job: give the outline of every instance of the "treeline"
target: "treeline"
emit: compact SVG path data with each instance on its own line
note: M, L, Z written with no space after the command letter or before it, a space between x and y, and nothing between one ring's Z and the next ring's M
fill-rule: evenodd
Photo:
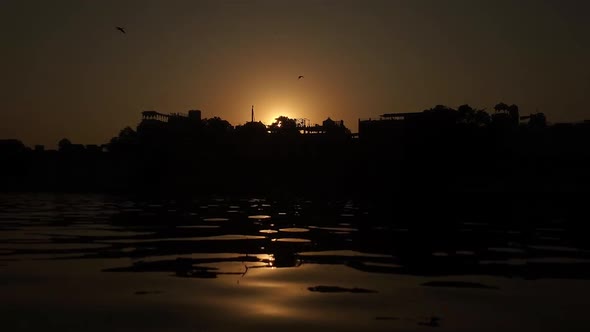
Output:
M135 192L243 193L247 194L296 192L304 194L331 195L377 195L494 192L541 192L586 191L590 186L587 170L590 165L590 127L588 123L549 125L543 113L520 116L518 106L499 103L492 112L463 105L455 108L439 105L419 113L413 113L390 129L385 121L372 123L355 139L343 123L328 119L315 128L303 127L294 119L279 117L269 127L258 121L234 127L227 121L217 117L190 122L179 119L172 121L142 121L135 130L128 126L106 144L85 146L64 139L59 142L57 151L45 151L40 147L31 150L16 140L0 142L0 190L114 191Z

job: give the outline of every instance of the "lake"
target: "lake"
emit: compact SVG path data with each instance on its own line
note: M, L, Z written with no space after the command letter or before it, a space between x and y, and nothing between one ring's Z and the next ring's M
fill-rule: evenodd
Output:
M152 198L82 194L18 194L0 194L0 303L3 331L267 331L279 329L287 331L428 331L432 329L443 331L588 331L589 325L585 320L590 290L590 253L567 218L551 218L516 224L484 216L468 218L459 215L453 220L424 220L397 216L395 202L389 204L348 200L307 200L303 198L276 199L260 197Z

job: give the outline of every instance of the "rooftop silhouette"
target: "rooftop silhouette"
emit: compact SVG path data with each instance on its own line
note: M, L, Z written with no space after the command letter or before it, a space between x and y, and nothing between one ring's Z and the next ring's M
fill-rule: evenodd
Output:
M58 151L46 150L42 145L31 149L14 139L0 141L4 182L7 190L130 190L177 190L202 193L228 191L295 192L312 188L316 192L345 193L405 193L430 191L443 192L587 191L589 182L585 169L590 163L590 155L587 149L590 137L590 122L549 124L543 113L521 115L518 106L498 103L491 114L464 104L455 109L441 105L419 112L385 113L374 119L358 119L359 133L352 133L342 121L329 119L313 126L308 119L295 119L280 115L270 126L255 121L253 105L250 122L235 126L220 117L203 118L200 110L168 114L150 110L141 113L141 120L135 129L127 127L106 143L86 146L61 139Z

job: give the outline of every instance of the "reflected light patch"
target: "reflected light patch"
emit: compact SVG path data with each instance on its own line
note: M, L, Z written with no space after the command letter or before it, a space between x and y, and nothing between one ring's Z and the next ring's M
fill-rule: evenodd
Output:
M282 305L277 305L277 303L257 303L253 305L254 309L258 314L284 317L295 316L292 310L290 310L288 306Z

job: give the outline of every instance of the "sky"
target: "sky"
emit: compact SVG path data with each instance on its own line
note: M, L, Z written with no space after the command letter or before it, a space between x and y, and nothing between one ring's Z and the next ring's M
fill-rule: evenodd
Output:
M75 143L104 144L126 126L136 127L141 118L140 111L151 110L167 113L201 109L203 117L219 116L234 125L250 121L250 108L254 105L256 119L268 124L279 115L306 119L319 124L328 117L342 121L355 133L359 119L375 118L384 113L420 111L438 104L456 107L465 103L492 111L497 102L520 105L521 113L544 112L550 122L576 121L590 118L588 103L590 85L590 1L578 0L388 0L384 1L314 0L231 0L146 0L140 1L108 0L0 0L0 74L0 138L19 138L27 145L42 144L53 146L65 136ZM125 27L127 34L116 31L115 26Z

